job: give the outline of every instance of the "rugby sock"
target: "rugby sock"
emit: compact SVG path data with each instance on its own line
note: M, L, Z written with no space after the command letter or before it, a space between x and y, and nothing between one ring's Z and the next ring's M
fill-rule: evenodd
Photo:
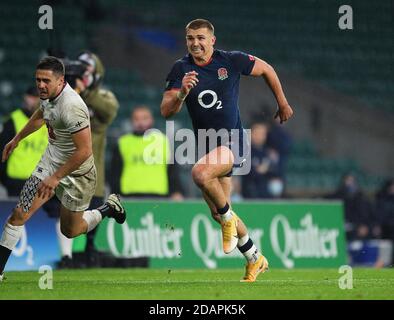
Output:
M217 211L220 215L221 220L225 222L231 219L232 217L232 216L229 204L227 202L226 205L222 208L217 208Z
M70 239L63 235L60 228L60 219L58 219L56 223L56 230L58 241L60 247L61 255L62 257L67 256L71 258L72 258L72 247L73 239Z
M88 226L86 234L87 233L94 229L101 221L103 217L102 212L97 209L93 209L95 210L88 210L84 212L82 218L86 221Z
M0 275L3 273L5 266L7 262L12 251L12 250L9 249L1 245L0 246Z
M22 236L23 226L14 226L8 223L7 222L4 226L3 232L0 241L0 274L3 273L6 264L12 251L21 237Z
M95 248L94 242L95 236L96 233L98 228L94 228L89 232L87 234L87 240L85 250L85 252L89 252L94 250Z
M113 212L114 212L114 208L107 203L104 203L104 204L97 208L96 210L98 210L103 218L105 217L112 216Z
M237 246L240 251L245 257L249 263L255 263L261 255L258 251L252 240L250 239L248 234L238 240L238 242Z

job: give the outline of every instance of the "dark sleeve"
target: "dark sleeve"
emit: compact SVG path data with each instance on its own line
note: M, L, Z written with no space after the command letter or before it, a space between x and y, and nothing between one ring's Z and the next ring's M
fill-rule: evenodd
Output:
M270 160L269 166L268 170L266 174L269 175L279 175L280 171L280 165L279 167L280 162L280 158L279 158L277 162L274 162ZM280 157L280 154L279 156Z
M178 192L182 194L183 195L184 194L179 173L179 168L177 164L169 164L168 166L167 164L167 169L169 185L169 195L174 194L172 193Z
M2 132L0 134L0 146L1 154L6 144L14 137L16 133L15 131L15 127L13 122L11 118L4 123ZM4 162L4 163L0 161L0 180L3 185L5 183L3 182L7 179L6 170L7 162Z
M375 205L374 212L376 224L380 224L381 226L386 223L390 222L390 216L393 216L393 222L394 220L394 204L392 210L390 210L390 202L383 200L385 199L377 198L375 202ZM392 212L393 214L390 213Z
M359 223L362 224L368 225L368 226L374 223L373 209L372 206L371 202L365 197L367 196L362 196L359 202L360 203L359 212Z
M180 89L182 85L182 80L184 75L182 67L181 61L177 61L172 68L170 72L167 76L166 81L165 91L168 91L172 89Z
M102 89L97 89L99 90L94 91L87 95L84 100L88 107L92 109L94 113L94 116L98 118L101 123L109 125L113 121L117 114L119 107L119 103L115 95L111 91Z
M248 199L255 198L257 197L255 184L254 183L254 179L253 175L255 175L251 172L247 175L243 175L241 178L241 193L243 197Z
M291 135L282 128L275 124L274 125L270 130L269 130L267 138L267 145L277 150L281 153L282 156L286 156L290 154L293 142L292 139Z
M109 181L108 181L110 186L111 192L112 193L120 194L120 179L123 167L123 162L118 145L118 143L116 143L112 153L112 157L111 161L112 167L111 174L107 175Z
M232 51L228 53L231 61L235 70L243 75L249 75L251 72L254 66L255 62L255 57L253 56L240 51Z

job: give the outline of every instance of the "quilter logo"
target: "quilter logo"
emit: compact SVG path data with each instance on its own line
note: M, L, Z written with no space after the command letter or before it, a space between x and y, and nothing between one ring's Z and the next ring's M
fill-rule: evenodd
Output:
M132 258L148 256L154 258L180 258L182 250L181 245L181 239L183 235L183 229L173 227L165 228L167 227L161 228L159 224L155 223L153 212L148 212L140 218L141 227L137 228L129 227L126 221L121 227L122 239L121 243L116 242L117 227L113 219L108 222L107 229L107 237L110 250L115 256L120 256L128 258Z
M202 261L207 268L213 269L217 268L217 260L225 258L235 258L242 259L242 255L239 250L235 250L230 254L224 254L222 247L222 235L221 231L217 226L216 222L212 221L209 217L201 213L196 215L192 220L190 233L191 237L191 242L195 253ZM259 249L261 246L261 242L264 232L262 228L248 228L249 236Z
M286 268L293 268L295 265L295 260L298 258L336 258L338 255L338 247L337 240L339 233L339 229L328 229L324 228L320 229L318 225L313 222L312 214L308 213L301 219L300 218L299 227L291 227L287 217L283 215L277 215L272 220L270 228L270 234L271 244L274 252Z

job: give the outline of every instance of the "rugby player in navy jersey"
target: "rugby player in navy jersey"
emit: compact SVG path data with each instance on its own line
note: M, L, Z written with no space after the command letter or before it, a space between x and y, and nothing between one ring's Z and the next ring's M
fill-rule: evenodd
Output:
M258 275L268 269L268 261L256 248L248 234L246 226L230 207L231 175L233 166L242 166L244 154L239 151L244 150L245 139L238 106L239 85L240 75L249 75L257 77L263 77L272 91L277 101L278 109L275 116L280 118L281 123L286 121L292 116L293 111L287 101L276 73L272 67L264 61L256 57L237 51L225 51L213 49L216 39L214 35L214 27L209 21L202 19L196 19L186 25L186 43L189 54L175 63L166 80L166 86L161 105L161 114L167 118L179 112L185 101L197 139L198 131L202 129L226 130L232 133L238 131L238 135L229 134L229 140L220 140L219 144L212 148L206 148L203 156L197 161L192 170L192 176L195 183L201 190L215 220L221 224L224 253L230 253L237 247L247 260L245 275L241 281L251 282L255 281Z

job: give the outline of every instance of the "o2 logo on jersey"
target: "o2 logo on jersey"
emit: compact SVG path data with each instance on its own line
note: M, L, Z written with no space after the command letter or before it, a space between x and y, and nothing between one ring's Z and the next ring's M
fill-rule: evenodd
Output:
M201 107L202 106L204 108L210 108L216 105L216 109L220 109L223 108L221 100L218 100L218 97L215 91L211 90L203 90L198 96L198 101ZM203 99L205 95L210 95L212 96L212 100L211 103L207 104L204 103Z

